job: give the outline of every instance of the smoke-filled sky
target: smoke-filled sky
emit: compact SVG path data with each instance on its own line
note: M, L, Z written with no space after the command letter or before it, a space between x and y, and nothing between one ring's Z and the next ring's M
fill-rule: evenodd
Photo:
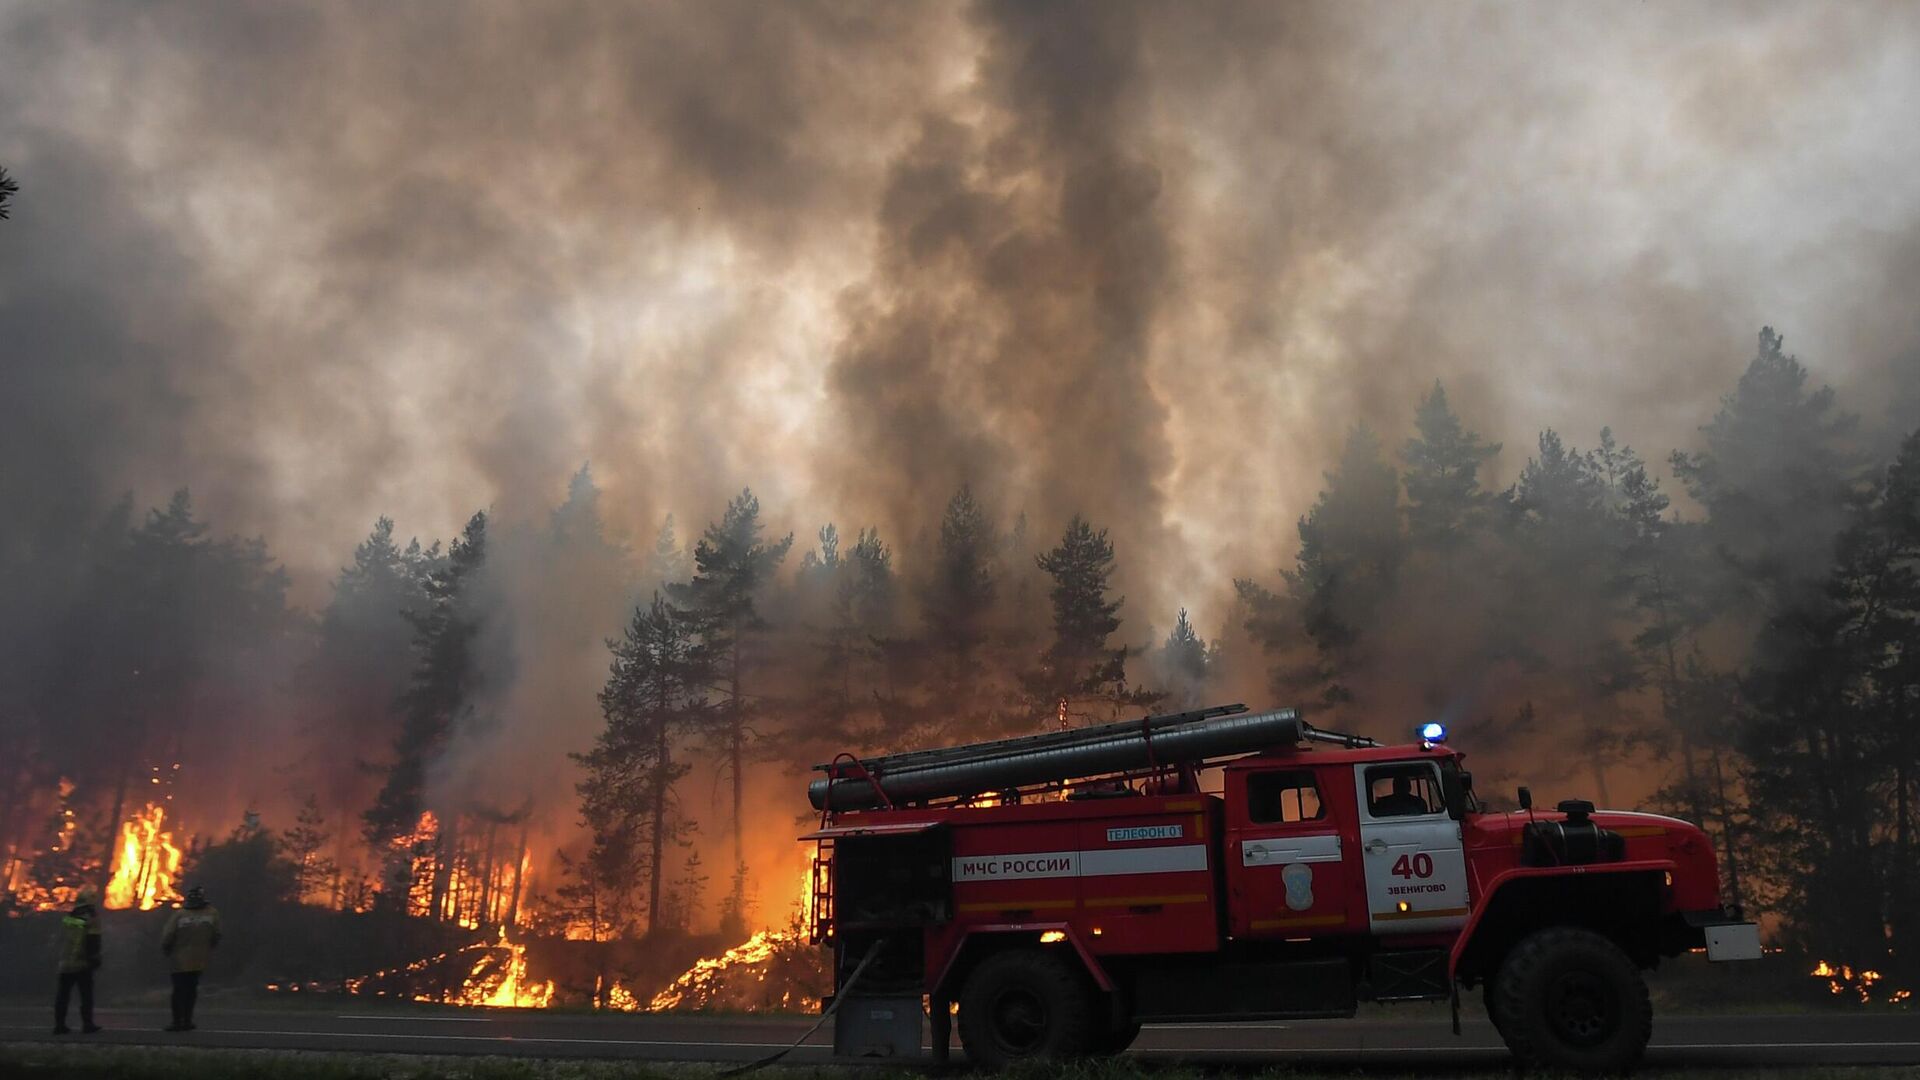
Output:
M560 500L568 473L590 459L616 525L644 540L667 510L694 525L751 484L780 530L871 525L911 548L964 479L1004 518L1024 509L1044 536L1076 510L1113 529L1131 616L1165 625L1181 602L1218 622L1231 575L1271 573L1350 423L1366 419L1397 439L1420 392L1440 377L1471 425L1509 445L1498 470L1508 478L1541 425L1588 446L1603 423L1656 459L1691 437L1744 365L1765 322L1872 421L1920 375L1920 8L1910 4L1088 4L0 2L0 160L23 184L0 245L0 541L55 535L76 515L128 489L149 502L184 484L221 530L264 534L309 603L378 513L423 536L449 536L476 506L529 515Z

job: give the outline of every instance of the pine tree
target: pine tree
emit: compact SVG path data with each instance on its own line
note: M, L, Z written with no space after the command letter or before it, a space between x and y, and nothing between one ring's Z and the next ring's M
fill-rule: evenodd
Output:
M326 802L336 810L363 808L370 796L365 765L376 747L390 746L399 732L400 702L412 668L409 652L413 631L405 613L425 608L427 578L440 561L438 546L424 551L416 539L403 548L394 541L392 519L382 516L354 551L352 563L337 574L329 602L321 617L315 651L296 677L297 694L302 703L301 728L313 761L331 764L344 761L361 763L360 769L322 768L311 780L324 785Z
M672 884L661 924L663 931L686 932L691 928L693 912L704 895L710 877L705 873L698 849L691 849L684 860L681 871Z
M92 747L86 775L112 785L108 819L114 834L126 816L135 781L156 766L178 760L179 748L201 738L217 742L230 734L216 727L225 713L269 708L282 657L290 655L296 618L286 605L287 578L259 539L215 538L208 524L196 517L188 491L180 490L117 547L101 581L118 601L99 612L107 617L107 630L88 652L99 667L97 680L84 692L95 701L100 722L112 725ZM103 858L98 886L103 892L113 872L113 849Z
M895 618L895 588L891 551L881 539L876 528L861 529L846 562L846 573L842 576L836 599L836 607L844 613L844 621L871 636L890 632Z
M1052 578L1050 593L1054 638L1044 657L1044 667L1032 683L1046 706L1055 707L1097 693L1103 688L1124 685L1125 649L1109 649L1106 642L1122 623L1116 615L1124 600L1108 598L1109 582L1114 570L1114 551L1106 530L1096 530L1077 513L1070 521L1056 547L1036 558L1036 564Z
M894 629L892 555L875 530L862 529L851 549L842 557L834 544L832 560L816 559L810 591L826 594L825 624L814 631L814 646L818 659L812 673L808 695L809 710L820 720L813 733L836 747L848 745L872 746L884 744L891 734L885 730L884 713L874 708L875 696L882 692L880 669L885 641ZM822 530L823 545L830 533Z
M5 167L0 167L0 220L7 220L10 216L10 204L13 197L19 190L19 185L16 179L8 175Z
M1699 525L1667 519L1670 500L1633 450L1619 448L1605 429L1597 456L1619 545L1620 585L1631 607L1629 644L1639 661L1644 679L1657 689L1663 731L1678 755L1680 776L1659 793L1659 802L1715 834L1732 886L1733 902L1739 902L1739 859L1733 848L1735 803L1713 793L1726 793L1729 774L1723 759L1732 752L1726 680L1710 671L1698 637L1713 615L1712 605L1701 583L1707 576Z
M1879 499L1869 512L1872 532L1865 542L1880 546L1869 563L1883 572L1871 591L1858 594L1856 605L1871 595L1877 607L1863 619L1865 668L1861 699L1868 709L1883 761L1891 766L1891 834L1889 838L1887 901L1890 951L1907 965L1920 934L1920 876L1914 872L1916 802L1920 794L1920 686L1920 428L1906 437L1882 484Z
M412 829L424 810L427 767L459 726L470 718L483 675L472 653L486 614L477 592L487 555L487 520L485 512L476 512L450 547L445 562L430 574L425 585L426 607L406 613L413 630L413 675L401 698L402 726L394 741L392 762L386 767L384 784L364 817L368 841L380 846Z
M593 847L588 858L615 911L632 909L635 889L644 880L648 932L659 929L667 847L678 844L689 826L678 814L674 788L690 768L675 758L674 747L681 734L701 723L706 704L700 690L709 676L687 620L656 593L648 607L637 609L621 640L608 642L614 660L599 699L606 724L590 753L572 756L588 770L578 787L583 819L594 835Z
M968 485L963 485L950 500L943 517L935 565L921 592L922 613L933 650L942 658L950 676L968 667L974 656L988 638L995 592L994 567L995 538L993 529Z
M734 849L732 911L744 929L745 904L744 793L746 763L755 738L748 688L760 660L753 652L754 642L767 625L760 615L757 599L792 546L792 534L771 543L763 541L759 500L745 489L727 507L721 520L709 526L694 552L695 575L686 586L673 590L678 600L691 612L699 629L705 655L710 659L724 694L709 729L723 756L724 767L733 787L730 826Z
M1832 388L1807 389L1808 370L1784 349L1784 339L1769 326L1760 332L1756 355L1703 433L1706 446L1696 453L1674 452L1671 465L1691 496L1709 512L1705 529L1725 575L1736 583L1728 598L1749 612L1797 604L1804 594L1818 591L1856 490L1860 462L1848 444L1858 420L1837 410Z
M1408 441L1403 451L1410 542L1417 548L1444 554L1456 553L1468 544L1471 533L1480 526L1489 497L1481 486L1480 469L1500 452L1501 444L1484 442L1476 433L1466 430L1449 405L1444 389L1438 381L1416 412L1416 436Z
M648 557L643 577L648 586L655 589L668 589L685 581L687 577L687 555L679 546L676 536L674 515L667 514L657 535L653 548Z
M1160 649L1159 668L1176 706L1183 709L1193 708L1203 704L1210 670L1215 661L1215 653L1198 634L1190 621L1187 609L1183 607L1178 611L1175 625Z
M804 590L825 590L836 580L840 566L839 537L837 526L829 522L818 531L819 549L818 554L813 551L804 552L796 577L798 585Z
M543 921L550 924L555 933L571 937L584 932L587 941L597 946L618 934L620 926L609 906L605 888L599 876L595 860L590 857L579 857L563 849L556 852L560 867L560 883L554 892L553 902L542 906ZM604 951L596 948L595 954L600 986L606 987Z
M1502 581L1493 626L1514 628L1498 636L1496 647L1534 681L1534 696L1558 723L1572 729L1582 746L1601 804L1609 804L1608 769L1642 749L1651 737L1621 699L1640 685L1642 668L1622 637L1629 611L1623 580L1623 522L1610 510L1609 469L1625 466L1630 456L1603 433L1608 459L1574 450L1550 429L1539 434L1537 455L1529 459L1505 498L1507 555L1492 573Z
M317 798L310 793L303 804L294 826L283 832L280 845L283 855L296 866L295 885L297 898L303 903L324 896L330 905L337 905L339 897L328 895L337 873L337 866L323 853L331 837L325 828L325 819Z
M550 515L550 534L560 547L588 545L596 546L604 543L604 523L599 509L600 491L592 476L590 465L584 462L569 480L567 498Z
M1755 734L1803 716L1817 726L1828 713L1830 693L1808 695L1826 669L1810 660L1819 643L1806 637L1808 628L1828 626L1837 618L1829 591L1837 540L1858 498L1858 461L1849 445L1856 419L1838 410L1831 388L1808 389L1808 370L1784 350L1784 339L1770 327L1761 330L1755 355L1711 422L1701 429L1705 445L1695 453L1674 452L1671 465L1693 499L1708 512L1699 539L1709 557L1697 561L1695 578L1724 638L1756 626L1738 685L1745 731L1720 741L1771 754L1781 752ZM1738 778L1727 777L1708 786L1710 816L1732 821L1743 798ZM1728 876L1739 879L1741 854L1731 831L1723 831ZM1708 762L1724 773L1726 765L1714 754Z
M1405 549L1399 522L1399 476L1383 457L1377 436L1363 425L1350 430L1341 458L1311 510L1298 523L1300 546L1294 569L1283 573L1292 602L1317 650L1317 662L1311 671L1290 675L1284 669L1276 673L1276 683L1288 687L1305 683L1318 684L1322 700L1332 703L1354 700L1353 674L1365 663L1367 637L1395 589Z
M542 905L540 921L556 933L575 940L583 931L594 966L594 1006L602 1009L610 1004L615 981L612 977L609 942L622 931L623 914L601 873L605 862L590 855L581 859L562 849L558 854L561 883L548 903Z
M1820 594L1797 593L1791 606L1776 611L1759 637L1755 663L1743 683L1750 706L1742 747L1750 764L1747 782L1752 803L1766 812L1754 814L1780 910L1806 945L1850 964L1883 969L1887 960L1909 967L1898 945L1914 925L1896 904L1908 898L1916 740L1910 728L1920 688L1914 681L1912 655L1920 643L1920 435L1914 436L1875 488L1856 497Z

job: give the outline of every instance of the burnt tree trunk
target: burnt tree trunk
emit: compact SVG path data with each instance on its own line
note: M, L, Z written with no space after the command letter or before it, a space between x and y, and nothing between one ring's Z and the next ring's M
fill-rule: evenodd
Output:
M494 923L495 893L495 846L497 823L489 821L485 835L485 848L479 880L480 892L474 908L475 921L477 925L486 926Z
M125 805L129 766L123 763L118 771L106 839L107 850L103 859L98 882L99 902L104 909L107 892L114 875L114 866L120 845L119 840Z
M457 853L457 832L452 814L442 823L434 844L435 860L432 875L428 911L432 918L445 921L447 915L446 909L452 865Z
M516 925L522 891L522 876L527 854L527 827L523 825L519 841L517 855L514 863L513 876L507 916L505 922L509 926Z
M732 773L732 826L734 857L734 879L732 905L733 915L744 923L746 913L744 893L746 865L744 854L744 827L743 814L744 792L745 720L741 695L743 632L742 620L736 619L731 661L730 707L732 712L729 734L729 762Z

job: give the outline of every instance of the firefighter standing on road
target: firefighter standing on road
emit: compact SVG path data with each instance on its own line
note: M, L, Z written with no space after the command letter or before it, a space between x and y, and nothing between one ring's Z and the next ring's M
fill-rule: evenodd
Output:
M184 907L175 911L166 925L161 942L162 951L172 960L172 1023L166 1031L194 1031L193 1014L199 982L211 952L222 938L219 911L208 904L202 887L196 886L188 890Z
M102 949L101 931L92 889L81 889L72 911L62 917L57 938L59 958L54 1035L67 1034L71 1031L66 1022L69 1003L74 989L79 990L82 1031L89 1034L102 1030L94 1021L94 972L101 965Z

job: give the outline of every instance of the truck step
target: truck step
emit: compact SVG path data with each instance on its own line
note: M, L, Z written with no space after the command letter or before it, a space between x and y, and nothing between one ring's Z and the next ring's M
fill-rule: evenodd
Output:
M1376 952L1369 960L1367 977L1359 993L1366 999L1383 1002L1446 999L1450 993L1448 982L1448 953L1441 949L1420 949Z

